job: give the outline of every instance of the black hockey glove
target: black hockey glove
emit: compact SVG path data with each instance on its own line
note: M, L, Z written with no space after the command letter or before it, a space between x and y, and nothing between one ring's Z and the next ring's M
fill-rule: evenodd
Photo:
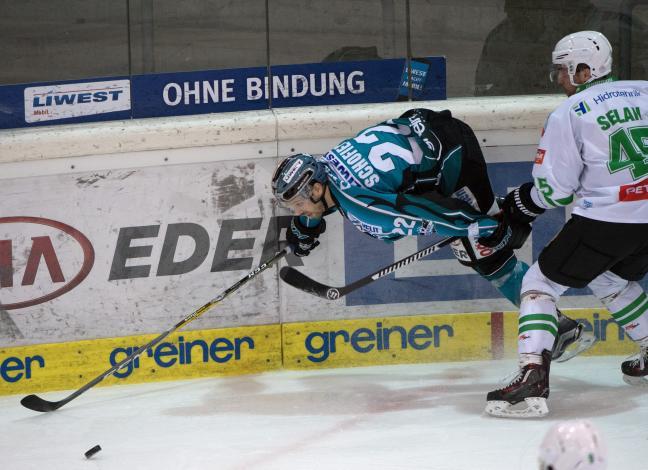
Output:
M321 243L317 240L320 234L324 233L326 228L326 223L323 217L318 226L312 227L308 227L302 224L299 219L299 215L292 218L292 219L286 233L286 239L293 254L299 257L308 256L312 250Z
M524 223L510 222L502 221L498 226L496 230L490 235L486 237L482 237L478 239L479 243L487 247L491 248L495 251L499 251L505 249L520 249L532 231L529 223Z
M532 182L527 182L512 191L505 197L501 208L503 212L504 219L514 224L514 222L527 224L533 222L535 218L545 212L545 209L538 206L533 202L531 195L531 190L534 186Z

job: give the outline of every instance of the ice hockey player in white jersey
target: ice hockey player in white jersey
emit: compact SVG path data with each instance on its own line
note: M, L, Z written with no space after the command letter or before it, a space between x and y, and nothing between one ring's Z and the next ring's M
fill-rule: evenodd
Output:
M648 384L648 298L639 283L648 271L648 81L616 81L611 74L612 52L609 42L600 32L584 31L568 35L559 41L552 54L553 70L552 77L570 97L548 117L534 162L532 182L526 183L508 194L503 205L504 215L511 220L531 222L546 210L574 203L572 216L556 237L543 250L523 278L518 333L519 371L510 383L488 394L486 412L498 416L541 416L548 412L546 400L549 395L550 350L556 334L556 302L569 287L580 288L588 286L610 312L614 319L640 347L639 356L621 363L624 381L631 384Z

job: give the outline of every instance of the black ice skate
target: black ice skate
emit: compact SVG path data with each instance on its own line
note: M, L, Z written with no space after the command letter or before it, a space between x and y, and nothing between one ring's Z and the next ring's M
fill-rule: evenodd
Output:
M552 360L558 362L565 362L582 353L589 349L596 343L597 339L592 332L587 332L583 331L583 325L572 319L564 315L558 310L558 334L553 345Z
M524 418L545 416L548 412L546 401L549 395L549 374L551 358L551 352L545 349L541 356L542 364L529 363L521 365L517 374L510 383L503 388L488 393L487 398L486 413L499 417Z
M648 386L648 338L646 338L640 342L639 341L640 350L639 354L622 363L621 368L623 375L623 380L630 385L637 385Z

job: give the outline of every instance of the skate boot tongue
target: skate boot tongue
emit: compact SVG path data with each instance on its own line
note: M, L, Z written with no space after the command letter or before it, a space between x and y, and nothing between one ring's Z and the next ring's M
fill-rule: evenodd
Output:
M542 356L535 354L523 354L525 353L519 355L518 362L518 371L513 371L508 374L500 380L500 385L504 388L508 386L512 385L521 380L522 380L525 374L526 368L527 365L532 364L542 365Z

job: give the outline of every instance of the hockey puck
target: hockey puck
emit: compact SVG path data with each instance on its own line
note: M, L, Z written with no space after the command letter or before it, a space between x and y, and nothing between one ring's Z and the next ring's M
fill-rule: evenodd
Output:
M94 455L101 450L101 449L100 445L96 445L93 447L84 453L86 454L84 454L87 459L91 458Z

